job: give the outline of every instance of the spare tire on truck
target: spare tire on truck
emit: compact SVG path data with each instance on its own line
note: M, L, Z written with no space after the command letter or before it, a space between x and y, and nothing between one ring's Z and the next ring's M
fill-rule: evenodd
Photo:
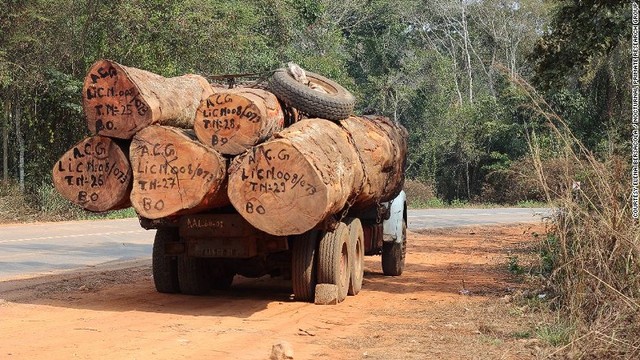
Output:
M316 117L336 121L345 119L351 115L354 109L355 99L353 95L343 87L334 81L323 76L310 72L305 72L306 77L309 81L309 85L304 84L295 79L289 70L283 68L275 71L269 81L269 90L285 103L305 113L310 117ZM321 88L322 92L312 88L312 87Z

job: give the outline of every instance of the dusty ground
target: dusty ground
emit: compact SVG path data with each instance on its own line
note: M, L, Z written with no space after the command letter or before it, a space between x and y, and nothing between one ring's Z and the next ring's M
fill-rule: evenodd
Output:
M40 278L0 282L0 359L196 359L267 359L275 341L286 340L292 344L296 359L516 359L540 358L554 350L535 337L535 330L544 316L528 309L519 302L508 301L524 285L508 271L508 259L533 244L533 232L543 233L542 226L520 225L495 227L471 227L410 233L406 269L402 277L392 278L382 276L378 257L367 257L364 289L361 293L336 306L319 306L289 301L290 284L282 280L237 278L231 290L200 297L157 294L153 287L149 262L135 262L87 271Z

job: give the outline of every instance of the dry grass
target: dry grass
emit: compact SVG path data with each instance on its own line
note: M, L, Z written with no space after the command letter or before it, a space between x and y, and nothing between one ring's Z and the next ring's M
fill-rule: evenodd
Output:
M404 184L404 192L405 190L409 202L409 206L413 208L434 207L442 207L446 204L437 198L434 187L430 184L416 180L407 179Z
M8 183L0 182L0 223L14 223L40 221L56 221L90 219L109 219L118 218L135 217L136 215L132 208L113 211L97 214L86 211L65 199L57 192L51 184L43 184L35 188L24 191L20 189L17 184L10 182Z
M574 137L566 124L536 92L532 87L520 78L512 78L512 82L531 100L527 106L544 120L556 143L555 157L549 161L548 152L541 148L536 132L530 131L530 145L535 173L548 201L555 203L561 209L549 236L542 243L551 260L550 287L555 291L557 305L561 315L575 330L569 344L560 349L559 353L575 358L620 358L635 359L640 357L640 228L631 215L631 191L630 158L612 152L594 155ZM579 190L572 189L572 183L577 180L582 182Z
M21 221L25 219L33 218L37 213L29 203L27 198L16 184L0 182L0 223L5 222Z

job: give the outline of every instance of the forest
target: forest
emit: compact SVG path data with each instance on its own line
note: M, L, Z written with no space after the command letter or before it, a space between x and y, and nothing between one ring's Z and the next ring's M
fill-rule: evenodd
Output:
M638 299L639 285L637 222L632 225L629 210L631 147L631 2L609 0L341 0L179 0L123 0L103 1L74 0L2 0L0 11L0 120L2 151L0 196L22 196L32 208L45 208L50 200L52 164L73 144L88 135L81 104L82 81L89 67L99 59L109 59L168 77L194 73L214 81L218 75L251 73L265 80L273 70L291 62L335 80L356 95L356 114L383 114L408 128L409 150L406 174L410 184L420 184L444 204L457 201L508 204L526 201L555 201L565 205L569 212L543 244L540 272L552 280L558 303L568 307L570 320L576 324L576 340L591 341L579 334L608 334L638 352ZM570 191L573 182L584 183L581 203ZM601 242L582 244L575 239L607 238ZM617 337L616 325L624 326L628 336ZM610 287L617 291L613 299L607 291ZM600 295L587 298L585 292Z
M384 0L331 2L322 0L204 1L83 1L5 0L0 13L0 111L2 122L2 181L18 184L27 191L50 183L50 166L67 148L88 134L81 109L81 82L92 62L105 58L167 76L195 73L208 77L226 74L253 73L266 74L290 61L338 81L357 96L357 113L386 115L406 126L410 134L410 151L406 177L430 185L439 199L514 203L524 200L543 200L543 193L527 182L527 135L536 130L545 138L543 122L528 108L527 99L508 79L517 76L533 84L583 143L595 151L623 151L630 140L624 130L631 111L625 102L630 91L629 29L630 10L621 2L603 1L550 2L540 0L510 1L392 1Z

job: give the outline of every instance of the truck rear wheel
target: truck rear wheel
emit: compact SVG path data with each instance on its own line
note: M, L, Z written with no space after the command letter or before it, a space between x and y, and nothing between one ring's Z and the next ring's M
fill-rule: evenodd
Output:
M167 256L165 251L166 243L178 241L178 228L158 228L155 235L152 254L152 269L154 284L157 291L161 293L177 293L180 291L178 279L177 260L177 256Z
M292 268L291 272L293 293L297 301L301 301L310 302L314 301L316 281L316 257L318 237L318 231L310 231L300 235L294 236L292 240Z
M178 257L178 277L180 290L183 294L190 295L203 295L209 292L211 288L210 279L208 278L209 272L208 259L192 257L185 254Z
M333 232L325 232L319 244L318 255L318 283L325 284L336 284L338 292L337 297L337 302L343 301L346 297L348 292L350 277L350 267L351 269L349 254L349 227L341 221Z
M406 251L406 219L403 219L402 224L402 238L400 242L396 241L383 243L382 256L382 266L384 275L389 276L400 276L402 273L405 265Z
M356 218L347 220L349 231L349 249L350 251L349 256L351 260L350 273L350 279L348 291L348 295L356 295L361 291L364 274L364 232L360 220Z

